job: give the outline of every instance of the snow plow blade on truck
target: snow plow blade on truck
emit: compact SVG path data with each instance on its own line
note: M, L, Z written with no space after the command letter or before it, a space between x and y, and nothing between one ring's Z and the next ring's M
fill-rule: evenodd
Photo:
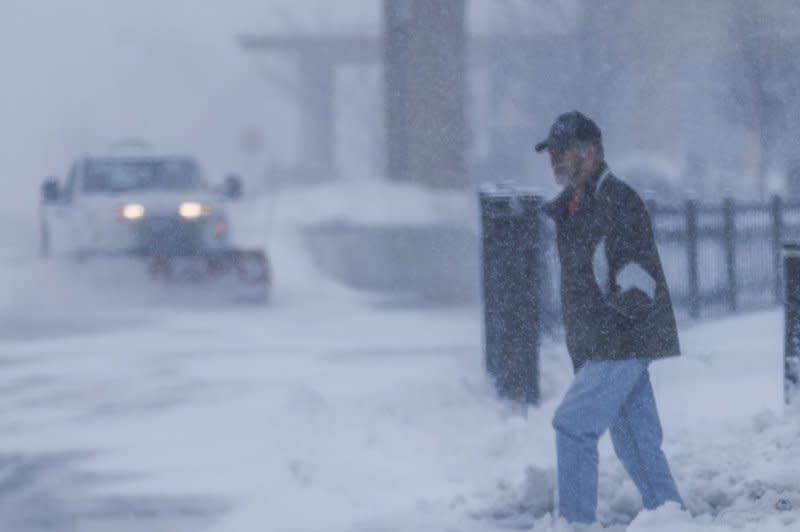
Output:
M157 254L150 257L149 273L152 278L159 279L174 283L191 283L226 279L230 279L245 286L253 288L256 294L263 292L265 296L270 282L270 269L265 254L259 250L209 250L201 253L190 255L179 255Z
M189 156L127 156L86 157L76 162L65 183L61 184L55 179L49 179L42 185L41 224L41 248L43 257L61 256L78 258L79 265L89 258L133 257L145 262L148 276L170 284L190 287L188 291L201 293L215 291L238 300L263 301L267 299L271 282L270 266L266 253L258 249L242 249L232 236L226 207L241 195L241 185L238 176L228 176L222 189L209 186L195 160Z

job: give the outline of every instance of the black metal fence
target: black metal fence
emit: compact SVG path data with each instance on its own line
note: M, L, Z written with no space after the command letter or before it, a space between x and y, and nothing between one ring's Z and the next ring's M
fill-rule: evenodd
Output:
M800 245L784 245L785 298L784 311L784 324L785 328L784 339L784 401L788 404L796 401L800 390Z
M786 202L775 196L769 203L742 203L728 198L715 205L690 200L679 206L647 202L662 263L676 311L694 318L703 315L776 305L783 302L784 240L800 241L800 202ZM494 379L500 395L522 402L536 403L538 399L538 352L540 333L560 330L559 267L552 222L540 212L541 197L517 191L487 190L481 192L483 291L487 369ZM786 360L787 399L790 384L794 390L800 372L797 358L800 316L800 245L786 251L787 279L795 281L786 289L787 307Z
M785 201L778 196L767 202L743 202L727 199L714 203L690 200L681 205L670 205L651 200L647 202L659 251L676 312L693 317L776 305L781 303L783 290L782 265L782 242L789 240L800 240L800 201ZM546 258L551 283L545 283L544 316L546 330L561 322L557 279L558 263L553 234L553 226L549 222L548 250Z

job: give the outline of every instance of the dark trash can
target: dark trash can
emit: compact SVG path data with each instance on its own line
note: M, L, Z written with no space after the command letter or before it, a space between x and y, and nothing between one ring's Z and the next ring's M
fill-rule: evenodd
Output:
M523 403L536 404L539 399L539 357L541 301L541 286L544 268L541 214L542 197L533 193L511 189L485 188L479 191L482 223L482 292L484 309L485 358L487 370L493 379L500 396Z
M800 244L783 245L785 290L784 298L785 320L784 374L784 397L787 404L793 401L797 401L800 388Z

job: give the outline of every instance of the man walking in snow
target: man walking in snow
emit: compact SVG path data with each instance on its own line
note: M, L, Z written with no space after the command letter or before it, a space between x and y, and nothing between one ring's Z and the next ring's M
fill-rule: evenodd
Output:
M567 346L576 375L552 421L557 437L559 510L562 517L571 522L588 523L595 521L598 477L598 439L609 428L614 449L641 494L645 508L652 509L668 501L682 502L661 447L662 431L647 367L653 359L678 355L680 350L673 310L647 210L638 193L611 173L605 162L601 133L595 122L575 110L558 116L546 139L535 146L537 152L548 150L556 180L564 189L544 210L555 221L561 270L561 296Z

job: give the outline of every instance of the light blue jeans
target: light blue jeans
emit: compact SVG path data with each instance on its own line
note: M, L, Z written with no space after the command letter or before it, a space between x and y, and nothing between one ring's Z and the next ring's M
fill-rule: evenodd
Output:
M648 370L649 359L633 359L620 361L588 361L577 373L553 419L557 440L559 509L562 517L571 522L592 523L596 516L598 475L598 440L606 429L610 429L611 439L616 453L641 494L645 509L653 509L671 500L683 504L661 448L662 432Z

